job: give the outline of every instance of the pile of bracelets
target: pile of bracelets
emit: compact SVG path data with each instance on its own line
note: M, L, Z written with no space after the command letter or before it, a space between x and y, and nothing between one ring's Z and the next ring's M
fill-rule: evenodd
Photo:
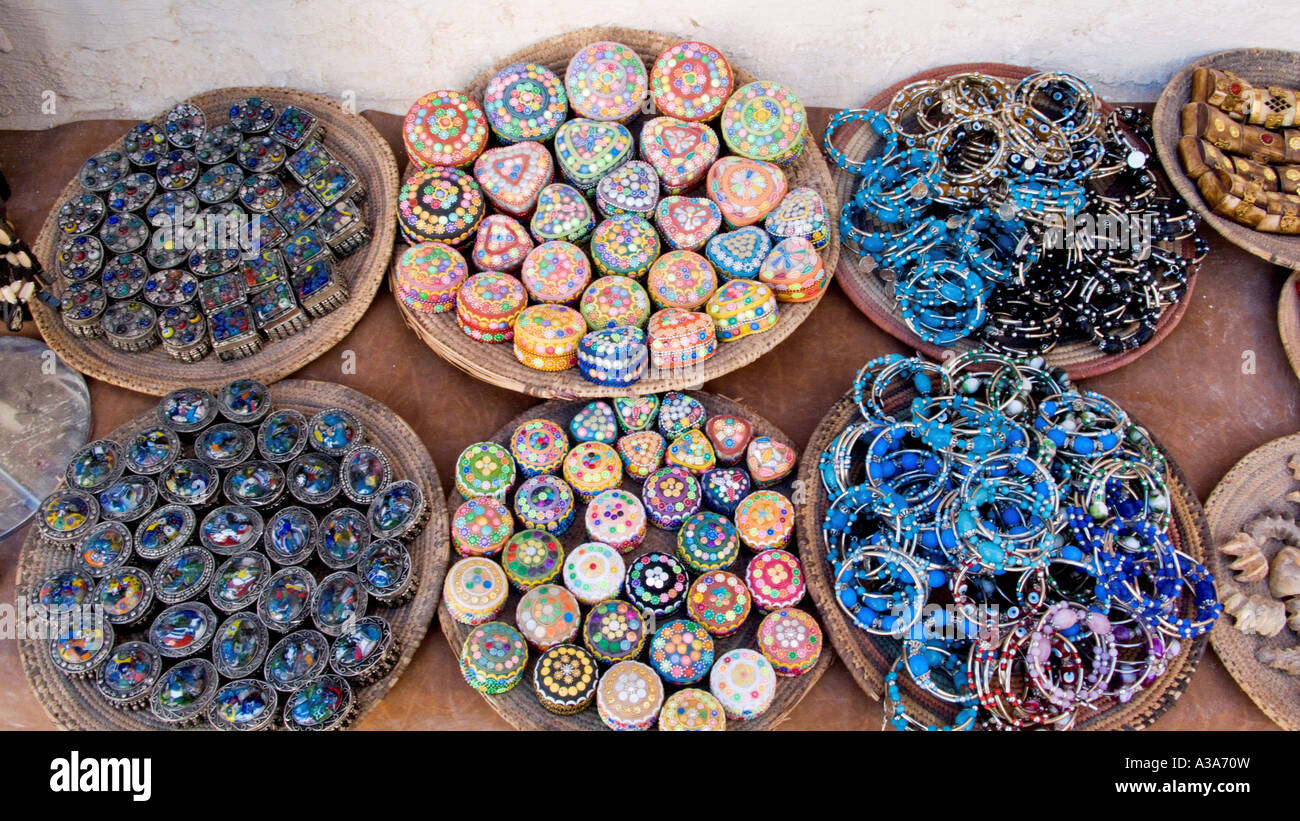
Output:
M965 338L992 350L1027 356L1046 353L1059 343L1089 342L1107 355L1132 350L1150 342L1165 311L1186 296L1188 280L1209 248L1195 232L1199 219L1149 162L1153 143L1149 118L1140 109L1122 107L1106 112L1087 82L1067 73L1033 73L1016 84L982 74L965 74L904 86L883 112L867 109L840 111L831 120L825 136L826 155L841 169L859 178L840 218L841 238L860 258L861 269L890 282L899 312L910 330L927 343L948 347ZM855 162L833 143L837 130L852 122L870 129L881 148L874 158Z
M1147 432L1110 399L1074 386L1060 369L1048 369L1041 357L1024 358L976 348L941 363L893 354L870 361L858 372L852 393L862 415L849 422L820 457L819 473L829 501L822 532L838 605L856 627L901 649L886 677L886 721L898 729L940 729L907 714L901 678L950 707L956 719L943 729L1069 729L1085 717L1129 701L1160 678L1186 642L1207 634L1222 611L1211 573L1169 539L1173 513L1165 458Z

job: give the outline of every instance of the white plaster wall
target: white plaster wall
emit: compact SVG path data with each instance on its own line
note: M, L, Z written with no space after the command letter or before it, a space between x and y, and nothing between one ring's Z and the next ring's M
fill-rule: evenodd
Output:
M702 38L757 75L787 82L808 104L842 107L859 103L886 86L926 68L954 62L995 61L1072 71L1091 81L1100 93L1118 100L1153 100L1171 73L1194 58L1217 50L1248 46L1297 48L1300 4L1292 0L1184 0L1178 3L1141 0L716 0L424 0L310 0L6 0L0 7L0 128L43 128L76 119L147 117L182 98L218 86L271 84L296 87L354 101L356 106L400 113L419 95L437 88L464 86L481 68L538 39L588 25L617 24Z

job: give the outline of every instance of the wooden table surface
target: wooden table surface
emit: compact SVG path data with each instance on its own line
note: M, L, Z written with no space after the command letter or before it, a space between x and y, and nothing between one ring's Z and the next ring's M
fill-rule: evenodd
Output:
M1300 384L1288 364L1277 333L1276 306L1286 272L1234 248L1206 230L1211 248L1182 324L1157 348L1122 370L1082 383L1115 399L1142 420L1168 448L1203 501L1234 462L1266 441L1300 430ZM465 445L483 439L537 400L475 381L439 358L404 326L386 285L351 335L293 376L345 383L387 404L414 427L431 451L446 490L456 456ZM810 319L766 357L705 387L746 402L778 425L802 447L827 409L846 391L862 362L888 352L912 353L871 324L836 287L831 289ZM42 131L0 131L0 164L14 191L7 210L22 236L33 242L59 191L84 159L125 134L129 121L85 121ZM360 725L365 729L509 729L459 676L455 657L434 621L414 660L390 694ZM1178 703L1154 725L1160 729L1274 729L1208 649L1193 681ZM861 691L843 666L836 663L781 727L785 729L880 729L882 708ZM16 641L0 641L0 728L43 729L53 726L30 691L19 662ZM95 438L154 405L154 398L88 379L93 406ZM0 602L14 602L17 561L24 530L0 542ZM363 115L377 126L401 158L400 116L367 111ZM819 135L831 111L811 109L812 124ZM346 351L355 352L356 373L344 374L341 368Z

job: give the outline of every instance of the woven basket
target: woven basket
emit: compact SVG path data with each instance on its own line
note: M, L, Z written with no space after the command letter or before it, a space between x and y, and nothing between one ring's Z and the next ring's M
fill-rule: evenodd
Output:
M482 696L499 715L517 729L536 730L596 730L605 728L594 705L574 716L558 716L540 706L532 687L532 668L538 653L529 647L529 667L520 682L505 694ZM796 677L777 677L776 695L772 706L758 718L747 721L727 721L728 729L758 730L769 729L781 723L828 669L833 658L829 647L825 646L814 669ZM771 423L740 403L710 393L692 392L692 396L702 402L709 415L730 414L746 419L753 425L755 437L765 435L792 446L791 441ZM507 447L514 429L529 419L544 418L556 422L567 431L570 420L585 404L580 402L551 401L537 406L521 414L501 428L490 440ZM745 647L757 649L756 634L762 615L754 608L743 627L731 636L714 637L715 658L730 650ZM643 544L624 557L626 561L648 552L675 553L676 533L649 526ZM439 606L439 619L454 656L458 659L465 640L473 628L453 620L445 605ZM560 539L566 552L589 540L584 527L586 506L578 499L574 523ZM513 589L499 619L513 625L520 594ZM729 570L743 577L743 564L749 556L748 548L742 548L742 557ZM447 504L453 512L465 499L454 489ZM788 479L773 488L792 498L792 481ZM640 486L625 477L622 487L640 496ZM687 618L683 609L679 613L660 618L660 624L675 618ZM806 597L797 607L817 615ZM707 679L692 686L708 689Z
M850 392L835 404L819 424L801 458L799 481L812 502L799 508L798 531L800 557L810 593L819 610L823 624L838 655L864 692L879 701L884 691L884 679L901 650L898 640L870 635L856 627L838 605L820 533L829 502L818 469L820 455L849 422L861 415ZM1144 728L1169 709L1187 687L1207 644L1204 637L1192 642L1184 642L1180 654L1169 662L1168 669L1155 686L1145 689L1125 705L1107 699L1100 710L1075 721L1076 729L1104 730ZM1170 461L1169 487L1173 504L1173 524L1168 535L1174 546L1203 562L1206 530L1202 508L1179 469ZM938 726L950 723L958 711L916 687L907 676L899 678L908 715L920 721ZM893 398L892 407L901 408L915 394L909 391ZM1168 453L1156 442L1162 453Z
M57 311L36 300L32 304L33 316L44 338L65 362L88 376L138 392L159 396L184 385L213 389L238 378L252 378L269 384L293 373L330 349L348 334L368 308L389 265L396 228L393 207L398 187L396 165L389 145L367 120L346 112L332 99L307 92L270 87L246 87L215 90L185 100L203 109L211 124L225 122L228 105L250 96L259 96L279 106L300 105L318 116L325 131L325 146L361 179L368 196L360 203L373 236L369 243L339 263L338 270L348 281L350 297L343 305L287 339L267 342L259 354L223 363L214 352L197 363L185 363L170 356L159 345L144 353L128 353L116 349L103 337L88 339L70 334ZM64 187L42 228L33 250L46 270L54 272L54 252L59 238L56 223L58 206L81 188L75 177ZM54 290L61 292L63 283L57 282ZM160 122L166 112L153 119Z
M781 303L775 328L734 342L719 343L716 353L698 367L654 374L624 389L600 386L583 379L576 368L551 374L523 366L514 356L512 345L482 343L470 339L458 326L453 312L430 314L412 311L398 300L404 320L420 338L441 356L473 377L510 390L544 398L595 398L679 390L702 384L751 363L788 337L815 308L820 299L805 303ZM480 73L464 91L471 97L481 101L488 82L501 69L515 62L530 61L544 66L563 76L570 58L586 44L606 40L617 41L635 50L649 65L666 49L686 38L616 27L594 27L551 38L511 55ZM831 235L829 245L821 252L826 271L834 271L839 257L838 231L835 222L838 209L829 171L811 136L802 156L784 169L790 188L804 186L816 189L825 202ZM734 66L737 86L756 80L752 75ZM407 246L399 243L393 259L399 259ZM632 125L633 134L639 133L639 125Z
M1194 181L1186 172L1177 151L1177 144L1182 135L1181 110L1190 100L1192 74L1196 68L1203 66L1232 71L1253 84L1300 88L1300 53L1274 49L1236 49L1205 56L1176 73L1162 92L1157 102L1153 118L1157 155L1178 193L1202 216L1205 221L1234 245L1276 264L1289 268L1300 268L1300 237L1259 232L1213 213L1200 194Z
M419 484L431 513L423 532L408 545L418 584L414 597L402 607L390 608L372 600L367 615L381 615L389 621L395 639L400 643L400 657L390 672L377 682L354 691L356 711L350 723L354 727L387 693L410 662L425 635L440 597L449 557L449 527L443 493L434 463L423 443L406 422L382 404L350 388L336 384L305 380L286 380L271 386L274 408L295 408L308 417L328 407L341 407L354 413L366 429L368 441L383 450L390 458L395 479L409 479ZM115 709L96 692L93 679L70 679L51 664L45 641L21 640L18 651L29 683L50 719L61 728L84 730L122 730L167 729L171 726L153 717L147 709L131 712ZM71 551L55 551L38 545L34 528L30 530L21 550L16 586L22 596L46 575L74 564ZM106 436L119 441L141 427L155 422L152 412L127 422ZM314 557L307 566L320 581L329 571ZM147 625L119 637L119 641L138 638L142 635Z
M1300 453L1300 433L1271 441L1249 453L1226 474L1206 501L1206 517L1209 523L1210 555L1207 564L1216 576L1221 600L1236 590L1251 595L1268 595L1267 581L1250 584L1238 583L1227 565L1236 558L1223 555L1217 548L1261 514L1272 513L1297 517L1297 506L1284 500L1285 494L1300 487L1287 464L1289 459ZM1278 649L1297 646L1297 635L1287 628L1273 638L1242 634L1233 625L1233 618L1225 614L1211 633L1211 642L1221 661L1240 686L1268 717L1285 730L1300 730L1300 680L1258 661L1254 653L1263 646ZM1281 546L1271 539L1264 547L1270 561Z
M842 255L835 276L843 291L877 326L909 347L938 360L979 347L968 338L946 348L925 342L908 327L897 310L892 283L884 281L877 272L859 271L856 257L851 251ZM1150 341L1134 350L1112 355L1105 354L1086 341L1058 345L1045 355L1048 365L1064 368L1073 379L1083 379L1104 374L1130 363L1153 348L1169 334L1182 318L1190 301L1195 282L1195 273L1188 280L1186 293L1182 300L1163 314ZM899 90L912 83L943 79L959 73L979 72L1014 82L1032 73L1035 69L996 63L971 63L946 66L928 70L889 87L866 103L864 108L883 111ZM872 131L853 123L840 130L836 140L850 159L857 160L873 154L879 140ZM852 199L858 178L834 166L832 172L838 202L847 202Z
M1285 282L1279 299L1277 320L1280 338L1293 371L1300 379L1300 270L1292 272Z

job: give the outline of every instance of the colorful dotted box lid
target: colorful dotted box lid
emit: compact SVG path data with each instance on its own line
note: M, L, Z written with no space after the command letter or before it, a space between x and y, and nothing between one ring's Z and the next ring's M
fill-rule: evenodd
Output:
M583 628L583 642L602 661L630 659L638 655L646 640L647 627L644 616L640 610L628 602L617 600L607 600L594 605L588 615Z
M746 570L746 582L757 604L765 610L796 606L802 599L806 589L802 568L797 558L787 551L776 549L761 552L751 560Z
M584 191L589 191L595 188L600 180L626 162L632 156L634 145L632 134L626 127L618 123L609 123L583 118L566 121L557 132L554 145L557 160L566 178L575 186Z
M515 534L508 542L503 555L503 567L508 578L517 585L528 588L548 582L557 577L561 570L563 559L563 549L555 537L543 530L531 529Z
M678 466L668 466L657 470L648 477L642 487L642 500L658 526L669 529L676 529L690 516L698 511L702 503L702 496L699 482L686 470Z
M452 523L452 537L458 551L466 555L494 555L500 552L513 533L513 517L504 503L496 498L483 496L466 500L456 509Z
M744 226L733 231L716 234L706 245L705 255L718 271L723 279L753 279L757 277L764 261L772 246L772 239L768 232L756 226Z
M576 53L568 65L564 84L574 111L581 116L600 121L627 121L639 112L648 90L648 79L645 67L639 55L628 46L614 42L598 42L587 45Z
M660 181L653 166L644 161L632 160L601 178L596 188L597 207L607 217L650 215L659 199Z
M398 196L398 218L404 234L413 241L439 241L454 245L461 243L473 235L485 212L485 202L480 185L469 175L455 168L434 167L415 172L403 183Z
M666 442L657 431L637 431L626 435L618 440L616 447L624 464L625 471L634 478L643 479L661 467ZM599 333L610 333L610 330Z
M814 667L820 656L824 642L822 630L815 619L805 611L793 608L783 608L770 612L760 623L757 639L758 649L772 664L779 675L797 675Z
M592 655L581 647L566 644L548 648L538 659L534 673L534 681L539 699L566 712L575 711L587 705L596 693L600 677L596 661Z
M527 475L556 472L560 468L567 453L569 444L567 436L561 426L549 420L540 418L526 421L518 426L512 434L510 445L511 453L519 468Z
M658 397L652 394L638 396L626 396L612 398L613 406L621 427L627 432L646 430L653 426L657 418L660 403Z
M658 311L652 315L648 323L647 332L650 338L650 345L653 352L693 352L692 349L705 347L717 337L714 324L707 314L671 308Z
M743 500L736 512L734 520L743 542L753 550L765 550L782 547L789 542L794 526L794 509L789 500L779 492L767 490L753 492Z
M707 189L709 198L716 203L729 227L742 227L755 223L771 213L779 204L786 193L788 184L784 172L776 164L732 156L722 158L712 165L707 175Z
M659 255L661 245L658 234L652 225L643 218L634 216L614 216L600 223L593 234L590 246L593 261L600 273L608 275L620 275L638 278L645 275Z
M720 657L710 672L710 691L723 706L729 717L745 720L756 717L764 712L771 706L776 691L776 676L771 664L760 653L748 648L740 648L729 651Z
M646 517L643 505L637 497L619 488L603 491L587 506L586 519L587 532L592 539L618 548L638 539L645 529Z
M540 528L553 533L564 533L572 521L575 503L573 490L562 478L548 474L542 474L527 479L520 487L515 496L515 511L522 525L532 528Z
M468 446L458 457L456 468L456 487L465 497L490 496L503 500L515 478L515 465L509 450L495 443L483 442Z
M544 358L572 356L577 350L579 341L588 328L579 311L567 306L554 304L538 304L524 309L519 315L515 323L514 332L515 345L518 350Z
M566 241L550 241L537 246L528 254L523 263L521 278L526 288L533 298L541 302L569 303L577 300L591 280L591 268L586 256L578 246Z
M714 46L689 40L670 47L657 58L650 71L650 92L658 110L667 115L690 121L708 121L719 114L734 89L734 77L731 65Z
M642 663L633 661L623 661L610 668L600 681L597 696L598 708L606 723L622 728L642 729L651 726L657 718L663 703L664 695L663 684L653 669Z
M726 571L718 570L704 573L695 580L688 593L687 606L689 615L713 635L727 635L739 629L744 623L752 608L751 596L743 580L734 574Z
M516 626L529 642L543 649L569 641L576 636L581 625L581 615L578 602L572 593L563 587L552 584L544 584L530 590L521 597L516 609Z
M506 321L518 315L527 302L527 295L521 282L511 275L497 272L483 272L469 277L460 289L457 297L458 307L471 313L473 317L492 322Z
M443 594L449 608L459 616L490 618L500 612L508 597L509 589L506 577L500 565L489 559L481 557L469 557L454 563L447 575Z
M540 193L553 179L553 161L548 150L538 142L527 141L486 151L475 161L473 173L488 198L499 210L521 218L533 209Z
M622 276L604 276L589 285L581 297L580 309L588 328L595 330L616 327L631 327L638 328L644 325L650 316L650 300L643 287L633 278Z
M657 306L691 310L703 306L717 286L716 274L708 261L700 255L691 251L677 250L660 256L651 267L647 281L650 296Z
M629 599L635 604L657 615L665 615L677 610L686 597L689 581L685 566L676 558L668 554L651 552L637 557L629 563L625 583L625 590Z
M564 86L556 75L545 67L532 63L516 63L501 70L489 82L485 90L484 107L491 130L504 142L545 141L553 136L567 115L568 97Z
M723 569L730 566L739 555L740 539L735 526L726 517L711 511L702 511L686 519L677 534L677 553L687 565L698 572Z
M501 214L493 214L484 218L477 229L475 242L471 256L476 267L484 270L499 271L516 271L534 248L534 243L524 227L513 217Z
M396 267L398 296L406 304L418 310L445 304L455 299L457 292L468 277L468 266L463 256L452 247L440 242L423 242L409 247L400 257Z
M820 255L809 240L799 237L793 237L777 243L763 263L759 276L762 282L770 286L779 297L797 298L819 293L828 280Z
M713 447L707 436L701 430L696 429L687 431L674 439L669 445L666 454L666 463L682 467L696 474L701 474L716 466L716 456Z
M608 545L597 542L587 542L573 549L566 559L563 572L563 580L566 586L580 601L590 604L614 597L621 591L626 567L620 554Z
M602 442L611 445L617 441L618 435L617 419L612 407L606 401L596 400L585 405L570 421L569 432L577 442Z
M692 188L703 179L718 157L720 145L718 137L710 127L669 117L656 117L644 122L641 132L641 156L654 167L665 192L672 194L680 194Z
M707 303L706 311L716 324L718 338L723 341L730 341L769 329L777 323L779 310L776 297L767 285L749 280L733 280L717 290Z
M563 477L585 498L590 498L604 490L617 487L622 479L622 463L617 453L611 445L598 442L583 442L571 449L565 458L563 466Z
M824 201L815 189L808 187L799 187L790 191L776 208L764 220L765 231L778 239L801 237L808 239L818 251L823 249L829 242L829 223Z
M540 242L563 240L579 243L586 238L595 226L594 214L584 195L572 186L561 183L554 183L543 188L538 197L537 206L530 223L531 234Z
M494 622L474 628L466 639L461 656L461 662L467 673L481 681L502 683L515 680L523 673L527 660L527 646L521 634L514 628L502 622Z
M461 167L473 162L483 151L488 139L488 129L485 115L479 104L458 91L442 90L424 95L411 106L403 122L403 140L408 156L421 167L438 166Z
M670 439L681 435L691 430L698 429L704 423L707 413L702 403L688 394L679 392L669 392L663 396L657 422L659 430L664 436Z
M656 672L668 682L676 684L689 684L701 680L713 665L714 657L714 643L708 632L696 622L685 619L678 619L661 626L655 633L650 645L650 661Z
M758 81L742 87L731 96L723 110L721 128L723 140L734 153L752 159L782 163L792 159L802 148L806 133L807 119L803 104L784 85L771 81Z
M719 701L708 692L694 688L685 688L671 695L664 703L659 720L660 729L666 731L725 731L726 721L725 713Z

